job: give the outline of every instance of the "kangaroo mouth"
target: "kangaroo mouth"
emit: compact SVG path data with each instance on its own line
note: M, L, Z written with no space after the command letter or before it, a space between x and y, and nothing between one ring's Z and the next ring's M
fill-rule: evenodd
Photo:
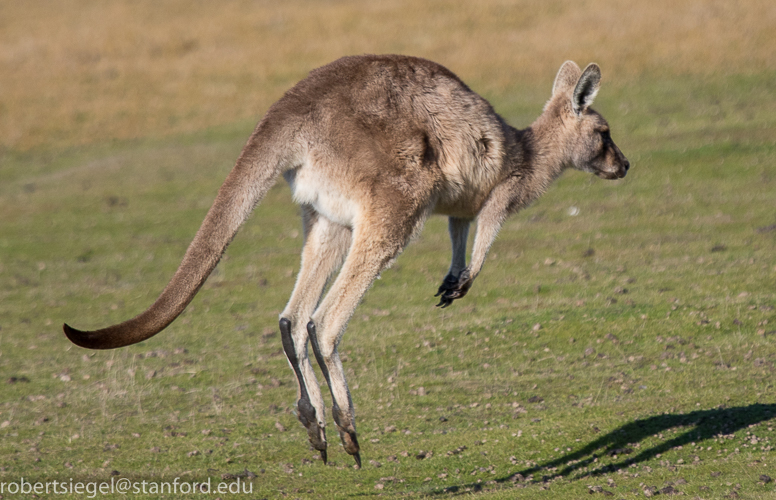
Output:
M601 178L609 180L615 180L620 179L625 177L627 173L627 169L619 169L613 172L609 171L600 171L596 174Z

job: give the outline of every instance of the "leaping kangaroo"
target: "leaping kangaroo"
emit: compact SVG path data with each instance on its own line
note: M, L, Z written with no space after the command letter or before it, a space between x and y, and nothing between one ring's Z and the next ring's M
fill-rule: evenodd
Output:
M91 349L112 349L145 341L169 325L189 304L220 259L239 228L281 173L289 184L295 201L301 205L305 240L299 274L292 295L279 320L283 348L298 381L297 416L307 431L311 445L327 460L324 402L308 353L308 340L333 396L332 415L346 451L361 465L353 405L337 348L355 308L377 276L392 263L432 213L448 215L453 262L437 292L442 308L465 296L483 267L487 253L505 219L537 199L564 170L571 167L608 179L623 178L630 164L612 140L606 120L590 107L600 87L600 68L592 63L582 71L573 61L563 63L554 81L552 95L538 119L528 128L520 131L508 125L487 102L445 67L424 59L393 55L345 57L311 72L270 108L252 133L167 287L146 311L123 323L93 331L79 331L64 324L64 332L74 344ZM470 223L476 219L476 231L470 263L466 265L466 244ZM324 298L324 287L338 268L339 273Z

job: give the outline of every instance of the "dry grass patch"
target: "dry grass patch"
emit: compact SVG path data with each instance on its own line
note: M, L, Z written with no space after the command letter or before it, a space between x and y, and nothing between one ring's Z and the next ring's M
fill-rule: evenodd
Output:
M276 2L96 1L48 2L33 0L24 2L4 2L0 10L0 147L17 150L182 133L237 121L254 121L291 85L313 68L346 54L397 52L427 57L445 63L482 93L502 95L514 89L515 82L548 85L563 59L601 62L608 79L625 79L644 74L698 74L760 71L776 68L772 28L776 23L776 6L768 0L750 0L734 4L720 1L668 2L560 1L507 3L494 0L475 2L422 2L391 0L377 3L288 1Z

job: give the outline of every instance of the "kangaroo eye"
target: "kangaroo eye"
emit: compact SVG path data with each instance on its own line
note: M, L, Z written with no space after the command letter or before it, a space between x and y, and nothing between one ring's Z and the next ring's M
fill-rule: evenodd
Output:
M607 142L611 141L610 132L609 130L605 130L605 131L600 132L601 138L606 142Z

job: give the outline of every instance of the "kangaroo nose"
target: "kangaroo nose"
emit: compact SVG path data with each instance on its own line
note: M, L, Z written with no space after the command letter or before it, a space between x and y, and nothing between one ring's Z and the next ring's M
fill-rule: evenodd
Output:
M624 167L625 171L628 171L630 167L630 162L626 159L624 163Z

